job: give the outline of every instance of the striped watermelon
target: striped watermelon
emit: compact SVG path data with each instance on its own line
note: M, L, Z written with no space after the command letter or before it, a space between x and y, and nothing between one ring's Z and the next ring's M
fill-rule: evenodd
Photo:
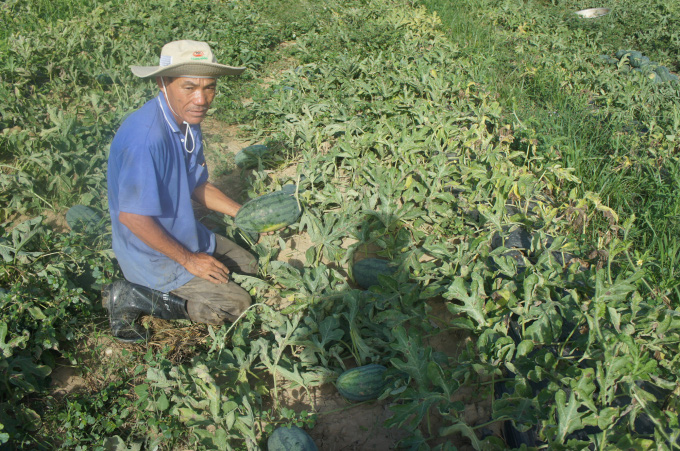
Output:
M396 269L391 265L391 261L377 258L366 258L355 263L352 268L352 274L355 281L361 288L366 289L379 284L378 274L389 275L393 275Z
M310 436L303 430L295 425L288 427L283 426L276 429L269 437L267 443L267 447L268 451L318 451L318 448Z
M248 169L256 167L259 160L261 160L269 150L266 145L256 144L244 148L235 155L234 159L236 166L242 169Z
M384 374L387 368L378 364L369 364L344 371L338 378L336 382L336 387L341 395L351 401L364 401L378 398L382 393L386 385Z
M235 225L239 228L247 232L261 233L278 230L296 222L301 215L301 210L297 198L287 189L268 194L252 199L247 202L240 208L235 217Z

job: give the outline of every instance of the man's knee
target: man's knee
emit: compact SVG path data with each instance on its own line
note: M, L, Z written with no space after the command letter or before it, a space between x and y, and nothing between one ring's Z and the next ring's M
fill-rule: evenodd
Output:
M234 313L233 314L237 317L244 313L250 306L252 302L251 296L244 290L236 296L233 301L233 309Z
M251 297L246 291L239 287L231 287L227 296L219 298L201 299L196 299L188 300L187 305L187 310L191 321L214 325L222 325L234 321L246 311L251 304Z

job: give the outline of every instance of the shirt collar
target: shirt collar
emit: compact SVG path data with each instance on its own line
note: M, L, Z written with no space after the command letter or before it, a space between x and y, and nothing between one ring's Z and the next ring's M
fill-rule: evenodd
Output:
M177 125L176 121L169 108L164 96L161 92L156 98L162 113L164 117L167 124L174 133L179 133L179 128Z
M174 133L180 133L180 129L166 101L165 97L161 91L157 97L157 99L159 106L167 124ZM189 125L195 134L199 129L200 125Z

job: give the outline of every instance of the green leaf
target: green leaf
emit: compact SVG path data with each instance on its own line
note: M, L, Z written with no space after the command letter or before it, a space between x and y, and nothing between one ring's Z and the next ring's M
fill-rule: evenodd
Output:
M600 429L605 430L609 428L619 417L620 409L617 407L606 407L600 411L597 415L597 425Z
M148 393L149 385L147 384L141 384L134 387L134 390L137 395L140 399L140 400L144 400L148 398Z
M484 299L486 296L483 288L484 284L482 278L476 273L472 273L473 280L468 286L463 278L457 276L453 283L449 286L448 290L444 295L445 299L461 301L462 305L451 303L447 304L448 310L454 314L463 314L467 315L472 319L477 322L478 327L483 327L488 325L488 321L484 309Z
M576 393L580 401L592 411L595 412L598 410L593 400L595 391L596 391L597 387L595 383L595 370L592 368L586 368L577 375L575 382L576 382L575 387L573 381L571 385L573 389Z
M421 343L420 336L412 329L407 333L403 326L398 326L393 333L398 343L390 345L392 348L404 355L406 362L395 357L390 360L393 366L409 375L417 384L421 390L427 390L429 380L427 372L428 359L426 357Z
M323 349L327 343L334 341L342 340L344 333L340 328L340 323L337 317L331 316L327 316L319 325L319 332L321 335L321 341L318 346Z
M167 410L169 408L170 404L167 397L163 392L157 399L155 405L158 410L163 411Z
M181 407L177 409L179 414L179 420L187 424L187 426L201 425L206 423L206 417L200 414L193 409L188 407Z
M471 444L475 450L483 450L482 444L471 427L464 423L459 422L450 426L439 429L439 436L442 437L456 433L458 433L470 440Z
M516 355L517 357L521 357L526 355L530 353L534 348L534 342L530 340L522 340L517 346Z
M18 336L13 338L6 343L5 340L7 335L8 327L6 322L0 322L0 348L2 351L2 355L6 358L10 358L13 354L13 349L17 348L22 346L29 340L30 336L26 330L24 335Z
M546 301L536 306L532 306L529 311L529 315L536 318L525 330L524 337L540 344L549 344L560 336L563 322L562 317L556 308L554 302L550 301Z
M530 399L513 396L505 395L500 399L496 400L493 404L493 413L492 415L494 419L509 418L517 430L523 432L528 430L538 422L537 413L540 409L536 399Z
M104 440L103 447L104 451L141 451L142 444L138 443L132 443L130 448L121 437L117 436L112 437L108 437Z
M565 440L567 435L583 427L581 420L582 414L577 411L580 406L575 397L575 393L572 391L570 395L568 404L566 400L566 393L562 390L558 390L555 395L555 401L557 409L557 421L558 419L557 430L558 435L556 441L562 444Z
M433 361L429 361L427 365L427 374L429 379L431 383L437 387L441 388L444 393L449 397L459 388L459 383L454 379L447 380L443 370L439 364Z
M449 401L449 399L441 395L434 393L428 393L421 396L411 396L416 393L412 390L407 390L402 393L403 404L392 404L389 409L395 413L384 423L388 427L401 427L405 424L416 426L422 422L424 417L429 413L431 408L436 404Z
M148 381L152 381L155 388L166 388L173 387L176 385L171 381L169 381L164 371L159 368L151 367L147 369L147 375L146 377Z
M30 313L33 318L34 319L40 321L47 319L47 316L45 316L41 309L35 306L33 306L28 308L29 313Z

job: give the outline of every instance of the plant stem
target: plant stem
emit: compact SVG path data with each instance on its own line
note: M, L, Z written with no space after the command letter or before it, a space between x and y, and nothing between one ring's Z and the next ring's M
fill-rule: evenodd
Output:
M480 424L475 426L471 426L471 429L476 430L495 423L502 421L512 420L514 418L505 416Z

